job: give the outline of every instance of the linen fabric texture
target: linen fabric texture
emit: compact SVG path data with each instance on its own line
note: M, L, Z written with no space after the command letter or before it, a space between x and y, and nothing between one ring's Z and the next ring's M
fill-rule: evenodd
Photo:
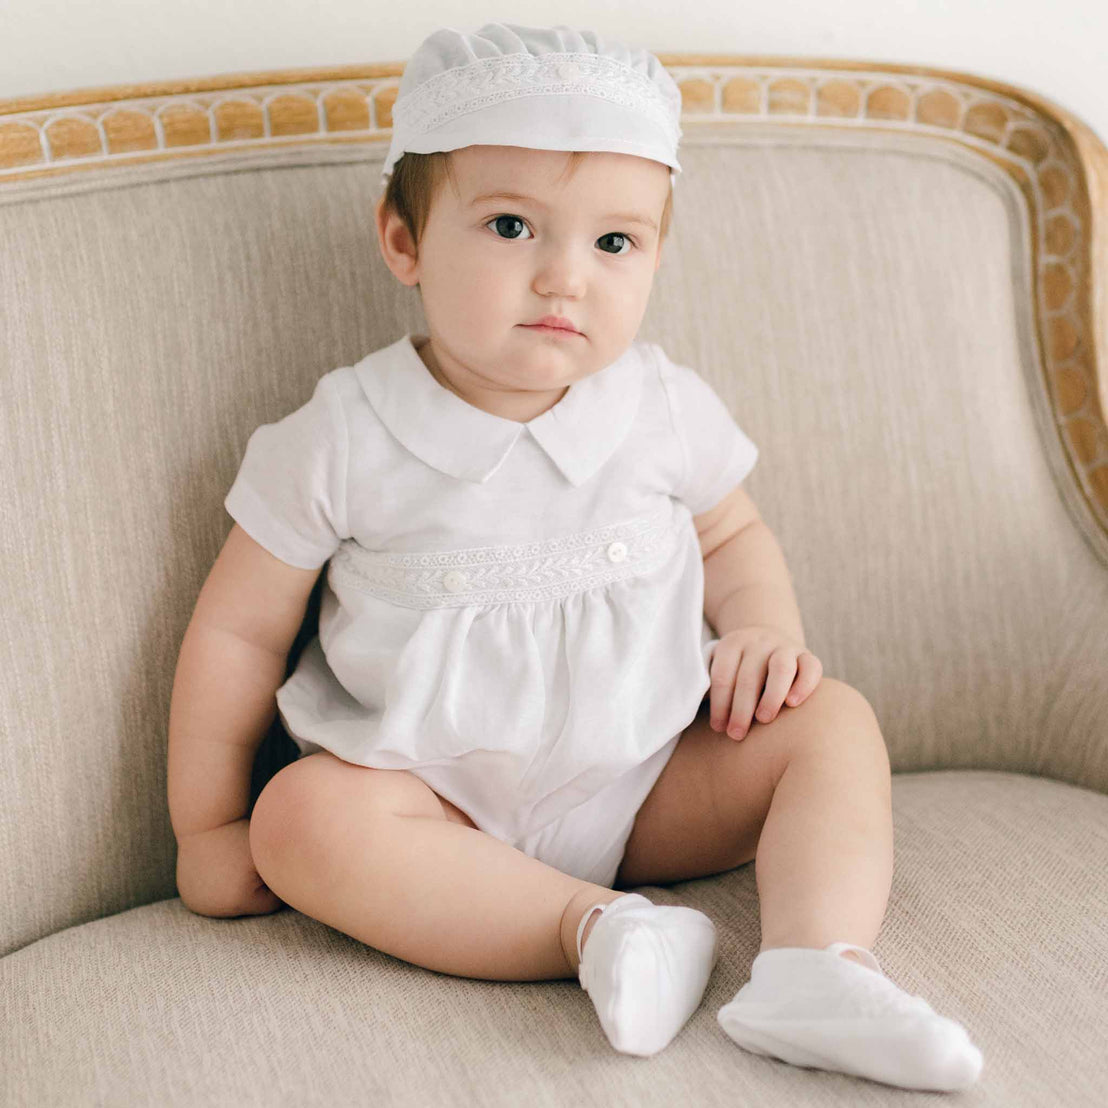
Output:
M572 874L610 886L637 811L710 688L710 654L717 641L703 614L703 562L694 521L744 480L759 452L707 381L652 343L637 341L607 367L571 385L557 405L525 424L478 409L435 380L417 352L428 336L410 334L320 378L309 401L282 419L254 430L224 507L255 541L291 567L326 568L318 631L276 695L281 720L302 756L324 749L352 764L410 771L469 816L478 828Z

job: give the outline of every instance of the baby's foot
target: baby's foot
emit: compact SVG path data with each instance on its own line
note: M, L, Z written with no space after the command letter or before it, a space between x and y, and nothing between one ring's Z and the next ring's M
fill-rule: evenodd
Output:
M649 1057L662 1049L676 1036L700 1003L717 954L716 930L708 916L689 907L656 905L640 894L630 893L585 912L577 929L578 978L593 1002L606 1037L618 1052ZM582 953L583 930L590 918L595 919Z
M753 1053L772 1056L797 1066L834 1070L909 1089L941 1091L963 1090L975 1082L983 1067L982 1055L960 1023L936 1014L924 998L905 993L882 973L873 952L845 943L835 943L826 948L774 948L760 952L752 964L750 981L718 1013L718 1022L735 1042ZM865 967L840 955L843 949L857 951L866 963Z

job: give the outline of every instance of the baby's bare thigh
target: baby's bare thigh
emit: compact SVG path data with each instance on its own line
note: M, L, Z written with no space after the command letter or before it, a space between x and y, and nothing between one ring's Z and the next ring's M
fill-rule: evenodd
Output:
M864 742L878 757L885 758L884 744L871 707L859 692L839 680L825 676L807 699L798 706L783 708L769 724L754 719L744 740L738 741L711 729L709 707L703 703L692 723L684 730L673 755L637 814L613 887L674 882L723 872L755 860L757 847L776 787L795 752L806 744Z
M437 793L410 771L378 769L346 762L327 751L317 751L283 767L264 787L255 805L252 819L283 818L290 805L295 808L317 802L339 805L353 805L361 809L372 808L387 814L418 816L444 819L470 827L476 826L463 811Z

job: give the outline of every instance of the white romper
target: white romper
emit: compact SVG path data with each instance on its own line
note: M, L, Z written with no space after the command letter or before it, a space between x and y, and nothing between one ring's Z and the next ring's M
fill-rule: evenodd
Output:
M612 364L571 386L557 405L525 424L474 407L434 379L417 353L428 336L410 333L357 362L324 374L302 408L253 432L224 506L235 521L263 547L290 566L326 569L318 631L275 696L282 721L303 756L324 749L353 764L410 771L469 816L478 828L563 871L611 888L638 810L707 695L713 635L703 613L703 561L692 517L708 511L748 475L759 453L712 388L692 369L675 363L654 343L636 341Z

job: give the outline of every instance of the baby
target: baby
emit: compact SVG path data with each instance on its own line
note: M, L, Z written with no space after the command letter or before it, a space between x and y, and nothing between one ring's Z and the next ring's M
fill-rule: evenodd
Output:
M181 898L192 911L217 917L272 912L285 903L388 954L443 973L499 980L579 979L613 1048L644 1057L664 1049L699 1006L718 953L713 921L692 907L655 904L627 887L688 880L756 862L763 939L748 982L717 1014L722 1030L746 1051L915 1089L958 1090L976 1081L983 1059L963 1028L889 981L870 949L883 920L893 871L890 767L875 714L860 693L823 673L808 649L781 549L742 485L759 452L701 376L637 337L670 224L680 117L680 91L654 56L585 31L489 23L473 34L440 28L417 49L401 80L376 222L383 259L401 284L419 287L428 334L411 334L321 378L304 406L253 433L225 505L235 523L202 590L182 645L171 702L168 789ZM276 711L299 750L248 810L252 758ZM324 565L319 631L285 681L286 659Z

